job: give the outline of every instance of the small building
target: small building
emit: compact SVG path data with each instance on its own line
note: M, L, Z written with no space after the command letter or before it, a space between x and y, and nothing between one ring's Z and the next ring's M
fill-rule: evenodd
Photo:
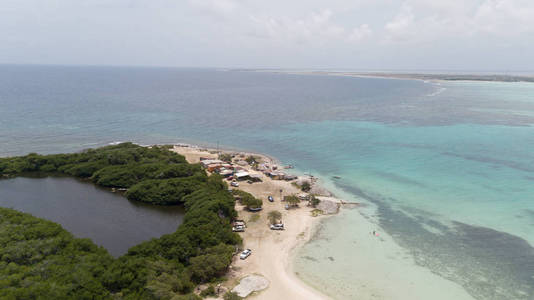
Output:
M201 163L202 167L207 168L211 165L214 164L218 164L220 165L224 163L223 161L216 159L205 159L207 160L203 160L199 163Z
M219 172L220 175L224 177L227 177L232 175L233 174L233 170L225 169L221 169Z
M282 180L284 179L286 174L285 174L282 172L274 171L269 173L269 177L270 177L274 180Z
M291 181L297 179L297 176L288 174L284 176L284 179L287 181Z
M220 164L215 163L213 164L209 164L206 169L210 172L218 172L218 170L222 168L222 165Z
M249 178L250 174L247 172L244 171L240 171L238 172L234 175L235 179L240 180L244 180Z

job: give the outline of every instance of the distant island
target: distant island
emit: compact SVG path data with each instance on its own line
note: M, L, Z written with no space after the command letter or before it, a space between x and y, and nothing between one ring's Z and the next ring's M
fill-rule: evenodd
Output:
M414 79L431 81L432 80L455 81L476 81L499 82L534 82L534 75L517 75L495 74L480 74L458 73L452 73L448 74L444 73L427 73L409 72L405 73L399 72L363 72L341 71L325 71L279 70L272 69L270 70L263 69L251 70L240 69L239 71L253 71L272 72L292 74L315 75L351 76L352 77L375 77L384 78L407 79Z
M343 72L337 73L337 72L332 75L361 76L381 77L388 78L408 79L433 80L456 81L479 81L502 82L534 82L534 76L522 76L512 75L494 74L490 75L478 74L436 74L414 73L383 73L379 72L367 73L353 73L351 72L347 73Z

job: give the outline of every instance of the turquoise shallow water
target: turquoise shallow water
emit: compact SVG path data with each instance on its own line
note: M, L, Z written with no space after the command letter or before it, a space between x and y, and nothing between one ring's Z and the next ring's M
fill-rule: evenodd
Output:
M351 225L362 214L392 237L418 265L459 284L477 299L532 299L534 292L534 135L534 85L523 83L426 83L421 81L257 73L192 69L172 69L0 66L0 156L35 152L47 153L73 151L128 140L142 143L200 142L263 152L295 165L299 171L318 175L341 196L366 203L368 207L361 210L351 210L323 223L317 238L303 248L300 257L318 255L313 249L326 248L331 244L344 253L357 252L351 237ZM325 282L348 280L338 297L358 295L358 289L351 289L349 270L344 276L339 260L296 260L299 273L306 280L306 273L314 272L313 281Z
M533 143L534 130L530 127L516 127L477 125L461 125L430 127L392 126L369 123L341 122L329 122L294 126L293 139L298 135L298 149L307 155L299 156L300 167L325 178L340 176L339 180L332 179L336 187L344 191L343 196L379 207L377 213L370 213L382 230L393 236L396 242L410 251L416 262L445 277L461 284L476 297L482 299L531 299L534 270L533 250L531 246L534 242L534 208L533 155L528 151ZM351 226L354 216L362 211L352 210L335 220L329 220L324 224L318 239L305 246L299 256L308 258L297 262L298 273L320 272L333 282L336 290L328 290L328 285L323 286L330 294L340 296L353 295L349 288L346 294L339 294L339 269L347 264L342 252L336 257L334 248L358 252L358 247L354 246ZM318 248L330 253L331 259L317 254ZM345 286L351 286L348 279ZM323 162L317 167L316 161Z

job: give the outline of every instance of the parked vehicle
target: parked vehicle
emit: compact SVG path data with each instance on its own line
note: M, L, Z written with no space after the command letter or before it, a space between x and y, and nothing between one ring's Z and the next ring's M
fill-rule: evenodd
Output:
M232 230L234 232L244 232L245 230L245 226L241 225L237 225L233 227Z
M270 227L271 230L285 230L283 223L279 223L275 224L271 224Z
M246 227L246 224L244 220L236 220L233 222L233 226L242 226Z
M247 249L243 251L240 255L240 259L244 260L245 259L249 256L251 255L252 251L253 250Z
M268 196L268 201L273 202L274 202L274 198L272 196Z
M239 187L239 183L235 181L232 181L231 184L231 186L235 187Z
M261 211L262 209L262 207L249 207L248 210L252 212Z

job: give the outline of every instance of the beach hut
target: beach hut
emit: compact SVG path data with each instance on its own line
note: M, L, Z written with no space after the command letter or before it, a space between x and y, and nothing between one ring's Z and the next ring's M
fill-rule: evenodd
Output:
M297 176L293 175L288 175L290 174L286 175L285 175L284 179L287 181L289 181L297 179Z
M244 171L240 171L238 172L233 176L238 180L244 180L249 178L250 174L247 172Z
M226 177L231 176L233 174L233 170L225 169L224 170L220 170L219 173L221 176Z
M270 177L275 180L282 180L284 179L286 174L282 173L284 172L275 171L270 173Z
M202 167L207 168L211 165L214 164L219 164L219 165L224 163L223 161L215 159L207 159L200 162L202 166Z

